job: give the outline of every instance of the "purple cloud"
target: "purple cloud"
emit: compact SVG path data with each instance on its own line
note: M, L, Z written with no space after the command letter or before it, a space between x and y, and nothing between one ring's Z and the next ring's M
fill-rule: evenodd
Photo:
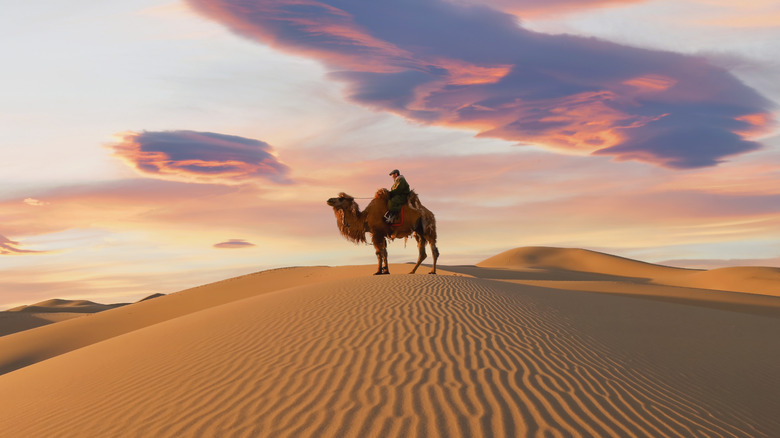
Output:
M146 132L139 133L134 132L122 134L122 140L111 146L117 155L143 173L166 179L213 183L243 183L250 180L263 179L282 184L290 183L289 175L290 169L276 158L270 145L258 140L229 135L206 132L180 131Z
M256 245L246 241L242 239L231 239L227 241L215 244L213 248L228 249L233 249L253 247Z
M346 83L348 97L355 102L422 122L477 130L478 135L540 145L568 153L610 155L619 160L637 160L673 168L693 168L716 165L726 157L759 149L760 145L750 138L772 127L771 102L704 58L630 47L590 38L534 33L519 26L515 16L483 6L471 6L440 0L420 0L401 2L327 0L187 0L197 9L241 35L287 51L317 59L330 69L332 78ZM512 6L505 0L500 7Z

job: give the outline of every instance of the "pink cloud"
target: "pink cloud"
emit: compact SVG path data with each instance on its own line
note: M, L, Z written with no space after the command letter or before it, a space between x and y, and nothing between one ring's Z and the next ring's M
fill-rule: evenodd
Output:
M188 0L195 8L245 37L318 60L331 69L331 78L345 83L348 98L358 103L424 123L476 130L479 135L538 145L571 154L601 154L620 160L638 160L676 169L713 166L732 156L761 148L752 138L767 131L774 123L773 104L726 71L712 65L704 58L629 47L604 41L573 36L538 34L518 26L515 17L488 7L456 5L442 0L423 0L398 4L390 2L349 2L342 0L266 0L248 3L238 0ZM497 7L531 7L534 2L503 2ZM553 2L555 7L570 7L574 2ZM607 3L595 0L590 6Z
M134 132L122 134L121 141L110 146L118 156L145 175L149 175L159 178L179 181L226 184L238 184L260 179L282 184L290 183L289 168L277 159L270 145L262 141L235 136L205 132L181 131L146 132L139 133Z

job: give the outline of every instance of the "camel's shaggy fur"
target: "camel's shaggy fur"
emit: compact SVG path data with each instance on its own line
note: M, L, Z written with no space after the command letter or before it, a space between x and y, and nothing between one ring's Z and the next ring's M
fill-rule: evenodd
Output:
M336 218L338 228L343 236L354 243L361 243L366 242L366 232L371 234L378 261L378 269L377 274L389 274L387 258L387 239L414 237L418 244L418 261L410 273L415 273L420 264L427 256L425 249L426 244L430 244L433 255L433 267L430 273L435 274L439 252L436 246L436 226L435 217L432 212L422 205L416 193L412 191L409 196L404 215L404 222L401 226L393 227L384 221L389 195L388 190L383 188L377 191L374 197L362 213L353 197L342 192L335 198L330 198L326 203L333 208Z
M354 243L366 243L366 230L361 219L361 215L358 204L354 202L354 198L342 192L338 197L350 202L345 203L345 208L341 209L334 209L339 230L343 236Z

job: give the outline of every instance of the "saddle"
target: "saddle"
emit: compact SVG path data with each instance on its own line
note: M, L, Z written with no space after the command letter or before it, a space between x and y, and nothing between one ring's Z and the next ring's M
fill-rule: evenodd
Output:
M402 206L399 212L391 226L396 227L398 227L402 225L404 221L404 213L406 208L405 204L404 206Z
M394 219L392 223L389 224L394 227L399 227L403 224L404 220L404 213L406 208L405 204L404 206L402 206L398 214L392 219ZM385 218L386 222L389 220L390 216L389 217L390 213L389 211L385 213Z

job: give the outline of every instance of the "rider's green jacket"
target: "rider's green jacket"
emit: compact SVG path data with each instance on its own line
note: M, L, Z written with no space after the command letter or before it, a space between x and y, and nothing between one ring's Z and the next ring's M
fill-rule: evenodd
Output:
M390 197L387 209L396 214L407 201L410 191L410 187L403 175L400 175L395 179L394 184L390 190Z

